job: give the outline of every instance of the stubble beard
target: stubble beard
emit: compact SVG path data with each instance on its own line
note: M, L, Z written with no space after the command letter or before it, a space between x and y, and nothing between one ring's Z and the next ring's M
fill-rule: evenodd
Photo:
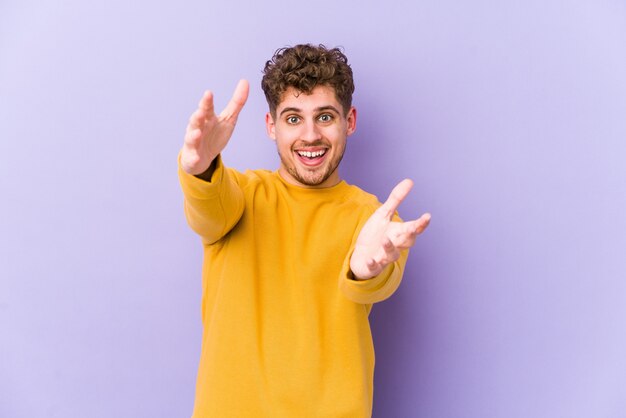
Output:
M341 149L339 154L334 161L330 161L325 169L322 172L320 169L310 170L305 169L305 175L301 174L296 167L296 163L289 165L287 160L279 151L278 153L283 166L292 177L301 184L308 186L317 186L323 183L337 170L345 152L345 146Z

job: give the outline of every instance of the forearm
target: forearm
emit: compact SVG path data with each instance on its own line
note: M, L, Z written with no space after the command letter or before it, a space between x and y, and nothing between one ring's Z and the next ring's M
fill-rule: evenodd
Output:
M213 243L220 239L234 227L243 214L244 204L243 192L231 175L224 167L219 156L211 163L213 167L212 172L205 175L206 179L188 174L179 166L179 177L185 200L185 212L188 223L192 229L202 237L207 243Z

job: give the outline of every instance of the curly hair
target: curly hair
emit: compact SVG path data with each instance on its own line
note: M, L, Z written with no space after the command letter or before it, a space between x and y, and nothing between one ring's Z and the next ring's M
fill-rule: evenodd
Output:
M302 44L291 47L279 48L271 59L267 61L263 71L264 75L261 84L272 115L275 118L276 109L282 98L283 93L291 86L301 93L310 94L315 87L319 85L329 86L334 89L336 97L346 114L351 106L354 89L353 74L348 62L347 58L339 48L327 49L324 45L314 46L310 44Z

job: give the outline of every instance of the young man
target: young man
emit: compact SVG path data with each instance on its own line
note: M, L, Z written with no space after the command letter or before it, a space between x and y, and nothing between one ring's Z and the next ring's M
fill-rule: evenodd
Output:
M341 50L305 45L279 49L265 67L262 85L270 108L266 118L267 134L275 141L281 161L277 171L254 170L243 173L224 167L220 154L231 137L238 115L247 100L249 86L245 80L240 81L228 106L217 116L214 111L212 93L207 91L189 121L179 160L179 175L185 199L185 212L190 227L201 236L204 249L202 315L204 329L193 417L370 417L372 412L374 353L368 318L373 303L389 297L400 283L408 250L430 221L429 213L411 222L402 222L394 213L413 185L406 179L396 186L382 206L375 197L341 180L338 171L348 136L355 132L357 113L351 102L354 89L351 70Z

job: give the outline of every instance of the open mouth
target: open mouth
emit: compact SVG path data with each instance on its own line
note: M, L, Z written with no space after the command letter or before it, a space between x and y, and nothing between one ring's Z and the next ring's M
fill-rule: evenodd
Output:
M297 154L298 158L304 165L311 166L315 166L321 164L325 158L326 152L327 154L327 149L317 149L315 150L296 150L295 153Z

